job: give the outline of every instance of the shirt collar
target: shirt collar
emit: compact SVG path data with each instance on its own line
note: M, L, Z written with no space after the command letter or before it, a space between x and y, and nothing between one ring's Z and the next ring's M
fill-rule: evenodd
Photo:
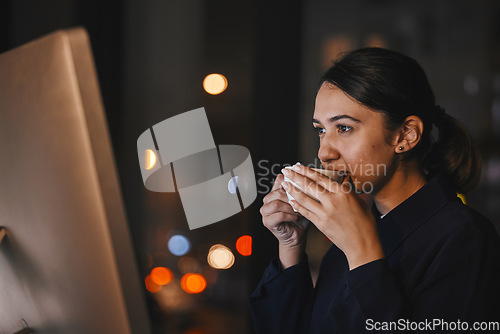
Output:
M384 216L381 220L380 215L374 203L372 210L377 219L379 235L386 259L387 259L400 243L420 225L437 212L443 206L449 201L457 196L451 185L443 175L437 175L430 180L415 193Z

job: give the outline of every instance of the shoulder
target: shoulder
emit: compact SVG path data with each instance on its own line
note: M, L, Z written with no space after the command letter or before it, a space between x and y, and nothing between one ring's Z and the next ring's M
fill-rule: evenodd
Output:
M500 236L492 222L481 213L464 204L458 199L449 201L438 210L423 226L432 229L433 233L436 237L437 242L445 243L456 242L463 243L462 245L474 243L492 243L499 247L500 243Z

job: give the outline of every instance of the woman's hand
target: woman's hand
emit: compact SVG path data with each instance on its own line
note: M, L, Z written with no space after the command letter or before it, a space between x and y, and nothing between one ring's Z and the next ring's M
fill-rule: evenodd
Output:
M304 191L299 190L290 183L284 181L283 186L289 194L295 198L291 203L298 212L312 223L344 252L349 263L350 270L367 263L384 257L376 226L376 222L366 203L355 193L354 188L345 176L342 185L324 175L302 165L296 165L290 170L283 170L286 176ZM320 203L307 195L308 194L318 199Z
M305 250L307 235L307 231L310 224L305 218L293 210L288 201L288 198L282 186L284 178L280 173L275 180L272 190L263 199L263 205L260 210L263 218L263 224L272 232L279 242L279 255L282 266L286 268L299 263L301 257Z

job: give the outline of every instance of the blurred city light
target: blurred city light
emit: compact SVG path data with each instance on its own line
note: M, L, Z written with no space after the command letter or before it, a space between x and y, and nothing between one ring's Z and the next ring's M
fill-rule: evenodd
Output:
M168 242L168 247L171 253L177 256L181 256L186 254L189 250L190 248L190 244L189 240L185 237L181 235L173 235Z
M236 248L239 253L244 256L250 256L252 253L252 237L248 235L244 235L237 239L236 244Z
M206 279L200 274L192 273L188 273L183 276L181 280L181 286L184 291L191 294L195 294L200 293L204 291L207 285Z
M157 267L153 269L152 270L150 276L152 281L156 284L162 286L160 285L165 285L171 282L174 276L171 270L167 268L163 267Z
M221 244L216 244L210 248L207 258L208 264L212 267L216 269L227 269L231 267L234 263L235 259L234 255L229 248Z
M214 73L215 74L210 74L206 76L203 82L203 86L206 92L213 95L216 95L221 93L227 88L228 84L227 80L224 76L220 74Z
M151 293L156 293L160 291L162 287L162 286L155 283L153 281L150 275L148 275L145 279L145 285L147 290Z
M158 304L162 309L167 310L177 311L177 312L189 309L191 301L189 300L190 296L185 293L181 288L180 284L180 280L173 279L175 280L170 284L163 286L159 292L154 295L154 297Z

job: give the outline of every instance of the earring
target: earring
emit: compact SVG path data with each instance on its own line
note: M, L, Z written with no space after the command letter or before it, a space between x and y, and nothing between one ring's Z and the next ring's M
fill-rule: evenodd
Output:
M403 147L399 147L399 150L403 150L404 148Z

